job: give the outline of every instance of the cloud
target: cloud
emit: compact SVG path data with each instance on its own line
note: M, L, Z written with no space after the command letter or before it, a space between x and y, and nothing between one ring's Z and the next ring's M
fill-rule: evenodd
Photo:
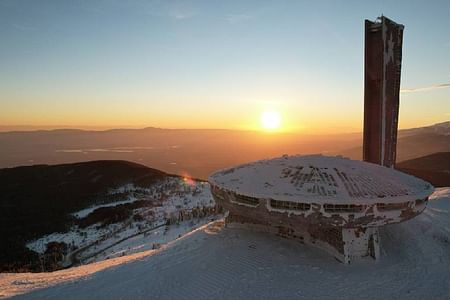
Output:
M196 8L189 5L187 3L167 2L168 3L167 5L162 7L163 11L166 10L169 17L175 20L184 20L191 19L197 16L198 15L198 11Z
M442 84L437 84L425 87L401 89L401 93L410 93L426 91L435 90L437 89L450 88L450 83L444 83Z
M253 16L248 14L229 14L224 17L224 18L227 22L231 24L235 24L249 20L253 18Z
M172 11L173 12L169 12L169 17L174 18L172 19L180 20L189 19L193 17L196 14L188 12Z

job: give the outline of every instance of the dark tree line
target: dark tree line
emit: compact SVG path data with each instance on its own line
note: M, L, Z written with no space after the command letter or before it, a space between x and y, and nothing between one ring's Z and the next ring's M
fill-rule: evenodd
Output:
M124 161L93 161L80 163L49 166L43 165L0 169L0 234L2 238L0 245L0 272L35 271L41 271L42 263L38 254L25 247L26 242L54 232L65 232L77 221L69 214L87 207L100 203L116 201L116 197L108 194L108 190L130 183L142 187L147 187L165 178L166 173L137 164ZM104 222L110 222L126 219L130 214L131 207L123 206L123 213L120 208L114 209L105 209L95 214L92 220L86 221L86 226L97 218L105 217Z

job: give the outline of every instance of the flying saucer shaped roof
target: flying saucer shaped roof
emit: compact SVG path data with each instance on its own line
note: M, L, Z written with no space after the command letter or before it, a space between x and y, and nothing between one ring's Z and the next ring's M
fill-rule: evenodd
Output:
M357 161L339 157L330 157L319 155L310 155L308 156L285 156L268 160L262 160L228 169L218 171L210 176L209 180L212 185L243 195L253 197L307 203L369 204L378 203L395 203L411 201L428 197L434 190L430 184L422 180L395 170L378 165L361 161Z

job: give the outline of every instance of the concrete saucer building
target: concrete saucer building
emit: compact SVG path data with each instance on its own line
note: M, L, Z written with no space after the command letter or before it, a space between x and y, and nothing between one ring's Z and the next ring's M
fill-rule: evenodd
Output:
M211 175L209 179L213 195L217 203L229 212L226 222L260 225L280 235L295 238L328 251L341 261L348 263L355 257L371 256L376 259L380 256L378 226L406 221L422 212L433 189L431 185L419 179L392 169L370 163L336 157L314 156L289 156L259 161L220 171Z
M373 22L365 20L365 67L363 161L354 161L340 157L312 156L288 156L255 162L216 172L209 177L213 196L219 205L230 212L225 223L252 224L288 237L297 238L306 243L312 244L329 252L342 262L349 263L353 258L369 256L378 259L380 255L380 239L378 228L385 225L405 221L418 215L425 209L429 195L435 190L429 183L393 169L395 163L398 119L403 30L404 26L396 23L383 16Z

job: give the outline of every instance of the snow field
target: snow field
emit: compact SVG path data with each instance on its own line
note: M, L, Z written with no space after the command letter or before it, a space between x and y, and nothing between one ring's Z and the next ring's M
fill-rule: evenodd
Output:
M334 299L448 299L450 294L450 203L450 188L437 190L424 213L409 221L381 228L382 252L380 262L365 258L350 265L341 264L326 253L298 242L259 232L235 228L225 228L221 221L216 221L187 234L157 251L141 252L140 261L135 260L135 254L53 273L21 274L0 274L0 289L4 296L25 293L18 297L24 299L97 299L101 298L120 299L287 299L309 299L313 298ZM105 264L111 264L112 268L104 269Z

